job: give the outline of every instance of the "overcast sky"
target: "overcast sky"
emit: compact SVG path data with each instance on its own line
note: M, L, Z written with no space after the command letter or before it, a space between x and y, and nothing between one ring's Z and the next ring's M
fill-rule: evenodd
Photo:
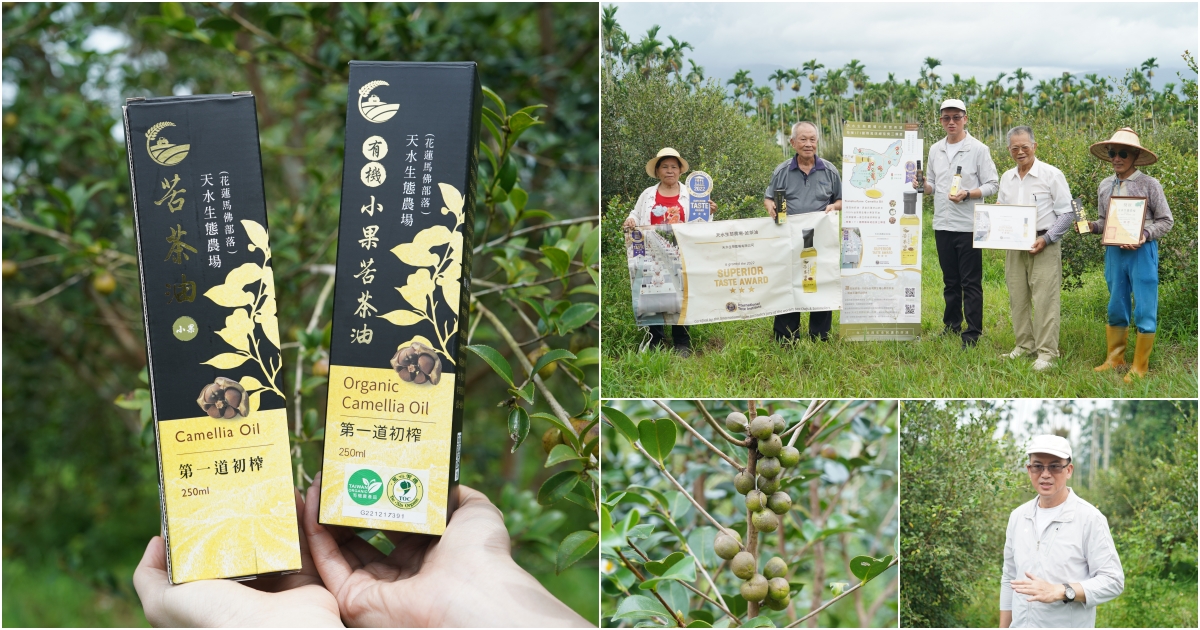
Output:
M841 67L852 59L860 59L872 81L881 82L893 71L897 80L916 79L925 57L937 58L943 63L935 71L947 84L955 72L964 79L973 76L982 83L1020 67L1033 76L1032 84L1070 72L1082 79L1085 73L1121 78L1127 69L1155 56L1159 65L1152 80L1157 90L1166 82L1180 83L1176 71L1195 79L1180 58L1185 49L1197 53L1197 3L1147 3L1133 1L1106 3L756 3L654 3L618 2L617 21L635 43L655 24L662 26L657 37L666 43L668 34L695 46L685 54L705 69L705 76L727 81L738 69L748 69L757 84L764 84L768 75L778 68L800 68L805 61L815 58L827 67ZM808 93L808 80L804 80L802 93Z

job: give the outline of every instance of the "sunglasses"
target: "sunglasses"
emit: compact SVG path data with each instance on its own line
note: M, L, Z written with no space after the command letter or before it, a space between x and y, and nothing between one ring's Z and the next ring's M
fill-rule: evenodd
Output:
M944 123L948 123L952 121L958 122L964 119L965 115L956 115L952 116L941 116L940 121Z
M1045 470L1049 470L1052 475L1059 475L1066 467L1066 465L1054 464L1047 466L1040 464L1027 464L1026 467L1029 472L1041 475Z
M1130 152L1124 149L1117 151L1110 149L1107 152L1108 157L1112 159L1118 156L1122 159L1128 159L1130 156Z

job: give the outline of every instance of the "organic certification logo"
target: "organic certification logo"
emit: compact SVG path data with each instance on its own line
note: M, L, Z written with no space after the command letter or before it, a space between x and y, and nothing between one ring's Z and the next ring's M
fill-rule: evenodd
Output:
M162 121L150 127L146 134L146 146L149 156L157 163L164 166L172 166L178 164L186 158L190 149L190 144L177 145L170 142L165 135L159 135L166 127L176 127L174 123L167 121Z
M359 91L358 108L361 114L367 121L375 123L382 123L391 119L399 109L399 104L390 104L381 100L378 95L370 94L372 90L381 85L385 86L389 85L386 81L376 80L365 84Z
M381 477L371 469L361 469L351 474L347 483L346 492L352 500L360 505L371 505L375 503L381 498L383 485Z
M395 507L402 509L411 509L422 501L424 489L420 479L411 473L407 472L402 472L393 476L388 482L388 498Z

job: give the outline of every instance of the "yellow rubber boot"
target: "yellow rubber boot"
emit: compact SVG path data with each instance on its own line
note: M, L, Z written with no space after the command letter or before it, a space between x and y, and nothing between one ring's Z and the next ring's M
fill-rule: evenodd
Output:
M1127 327L1110 326L1106 327L1108 351L1106 361L1093 369L1098 372L1106 371L1126 364L1124 356L1127 343Z
M1145 377L1148 372L1148 361L1153 348L1155 337L1155 333L1151 333L1147 334L1138 332L1137 336L1134 359L1130 368L1124 379L1126 383L1132 383L1134 375L1140 377Z

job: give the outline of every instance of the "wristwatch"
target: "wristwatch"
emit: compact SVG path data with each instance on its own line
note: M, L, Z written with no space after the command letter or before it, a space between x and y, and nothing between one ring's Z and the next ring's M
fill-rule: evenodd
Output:
M1071 603L1075 600L1076 594L1074 590L1068 583L1064 583L1063 585L1065 589L1063 601L1065 603Z

